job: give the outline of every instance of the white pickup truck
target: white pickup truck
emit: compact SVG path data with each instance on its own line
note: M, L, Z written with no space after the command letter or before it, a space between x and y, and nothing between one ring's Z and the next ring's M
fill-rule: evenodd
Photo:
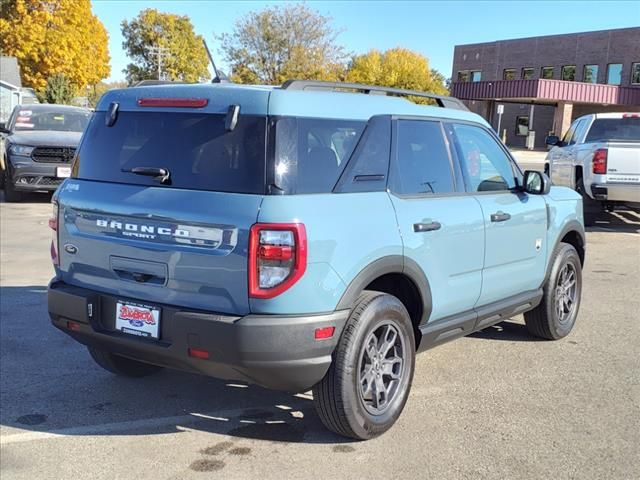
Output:
M545 169L554 184L571 187L583 195L585 224L592 224L595 216L604 209L611 210L616 206L640 207L640 113L603 113L587 115L577 118L572 124L562 140L556 136L549 136L546 140L547 145L554 146L547 155Z

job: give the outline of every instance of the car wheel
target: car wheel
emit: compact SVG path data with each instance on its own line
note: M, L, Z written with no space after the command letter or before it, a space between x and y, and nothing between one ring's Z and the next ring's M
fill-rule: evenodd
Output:
M123 376L135 378L149 376L163 369L162 367L145 363L117 355L110 352L92 347L87 347L92 358L99 366L112 373Z
M356 302L334 353L332 363L326 375L313 389L314 402L318 413L324 425L330 430L340 435L362 440L374 438L391 428L401 414L409 394L415 366L415 342L412 323L405 307L396 297L378 292L364 291Z
M552 257L552 268L543 288L543 297L540 304L534 309L524 314L526 326L530 333L538 337L551 340L556 340L564 337L570 333L575 323L580 305L582 284L582 269L580 259L577 252L573 246L562 242Z
M13 203L17 202L21 202L23 198L23 193L15 190L15 187L11 175L9 175L7 171L5 174L4 191L4 196L6 201Z

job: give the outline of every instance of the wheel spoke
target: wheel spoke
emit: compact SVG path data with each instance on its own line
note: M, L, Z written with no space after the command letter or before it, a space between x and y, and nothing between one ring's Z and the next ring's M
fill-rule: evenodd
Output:
M379 347L378 351L382 358L386 357L390 349L394 346L397 339L397 332L391 325L387 325L382 336L381 335L382 342Z
M393 357L382 362L382 374L390 376L392 380L398 380L401 376L403 362L402 358L397 357Z
M374 392L374 404L376 408L380 409L386 404L387 396L387 391L381 376L376 376L374 383L375 387Z

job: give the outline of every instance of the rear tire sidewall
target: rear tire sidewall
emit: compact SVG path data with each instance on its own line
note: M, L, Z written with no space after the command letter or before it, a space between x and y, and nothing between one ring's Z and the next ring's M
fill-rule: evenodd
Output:
M380 295L372 301L361 315L356 334L347 349L345 363L347 370L342 388L342 398L348 402L347 408L349 425L359 438L371 438L382 434L394 424L400 415L407 401L413 377L415 365L415 343L413 329L409 316L403 304L396 298L390 295ZM367 339L381 324L389 321L397 328L398 332L404 339L404 367L400 384L389 406L380 415L374 415L366 410L360 394L359 377L360 359Z
M563 244L556 258L547 284L545 288L546 298L547 303L546 307L550 330L552 335L555 339L559 339L568 335L571 331L575 323L580 308L582 287L582 272L580 259L575 249L571 245ZM571 314L564 322L560 322L555 308L556 296L556 287L561 270L567 263L571 263L575 272L576 278L576 295L575 300Z

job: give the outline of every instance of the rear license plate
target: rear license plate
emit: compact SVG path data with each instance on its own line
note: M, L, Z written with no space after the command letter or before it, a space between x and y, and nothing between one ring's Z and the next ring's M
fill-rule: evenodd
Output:
M66 178L70 177L71 173L71 167L57 167L56 170L56 176L59 178Z
M151 306L132 303L117 302L115 329L128 334L144 337L158 339L159 335L160 309Z

